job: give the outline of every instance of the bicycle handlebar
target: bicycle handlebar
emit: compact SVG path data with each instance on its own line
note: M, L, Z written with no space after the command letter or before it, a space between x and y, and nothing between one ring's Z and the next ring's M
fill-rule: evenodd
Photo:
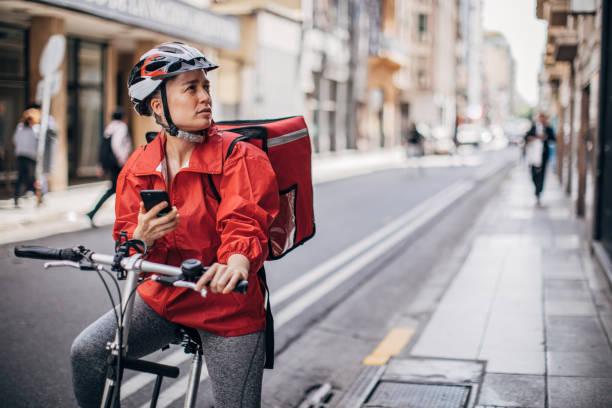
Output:
M95 264L113 265L115 256L90 252L86 257L83 253L72 248L59 249L37 246L18 246L14 248L14 256L35 259L69 261L79 262L85 258L89 258ZM180 283L176 285L163 279L154 279L160 283L180 287L196 288L194 282L201 274L197 275L189 274L189 277L182 268L129 257L121 260L121 266L126 269L130 269L141 272L159 274L174 277L184 276L188 278L183 285ZM238 282L233 291L244 294L248 291L248 281L244 280ZM208 268L204 266L200 272L205 272Z
M14 248L15 256L37 259L50 260L62 260L77 261L81 260L82 256L71 248L59 249L36 246L21 246Z

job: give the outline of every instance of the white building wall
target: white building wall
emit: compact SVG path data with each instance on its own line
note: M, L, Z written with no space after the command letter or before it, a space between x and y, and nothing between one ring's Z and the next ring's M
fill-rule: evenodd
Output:
M257 38L258 48L253 72L243 75L243 88L246 101L245 108L248 117L262 118L281 117L299 114L304 110L303 95L301 88L299 69L299 53L301 46L301 28L299 23L261 10L257 17Z

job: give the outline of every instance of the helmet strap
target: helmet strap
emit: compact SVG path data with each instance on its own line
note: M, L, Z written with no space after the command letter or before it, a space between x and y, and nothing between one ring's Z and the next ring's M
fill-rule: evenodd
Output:
M167 101L166 90L166 85L165 80L161 85L160 89L161 93L162 104L167 125L164 125L158 115L156 113L155 116L156 122L162 126L167 133L178 138L186 140L186 141L199 143L203 141L204 137L205 131L201 131L196 134L182 130L178 129L172 120L170 114Z
M166 83L167 82L163 81L160 88L161 92L161 96L162 104L167 125L168 126L163 128L172 136L177 136L179 129L176 127L171 118L168 106L166 94Z

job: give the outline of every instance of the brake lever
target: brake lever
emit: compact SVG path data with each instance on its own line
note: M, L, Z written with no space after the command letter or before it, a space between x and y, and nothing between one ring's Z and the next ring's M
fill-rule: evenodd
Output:
M152 275L151 280L158 282L165 285L183 288L187 288L191 289L200 293L202 297L206 297L207 291L204 287L200 292L196 288L196 283L178 279L177 277L169 277L157 275Z
M71 267L77 269L81 269L81 264L77 262L71 261L52 261L48 262L44 262L44 268L47 269L54 267Z
M165 285L183 288L188 288L197 291L196 287L196 283L180 279L177 277L169 277L156 275L152 275L151 279ZM248 281L242 281L238 283L233 291L242 294L246 294L248 287ZM202 297L206 297L208 291L204 288L199 292Z
M97 268L95 264L91 263L80 262L70 261L65 260L63 261L53 261L47 262L43 265L46 270L53 267L69 267L82 270L96 270Z
M194 291L198 291L196 287L196 283L191 282L182 280L178 280L173 283L174 288L175 287L184 288L188 288L194 290ZM199 292L204 299L207 295L207 291L206 288L204 288Z

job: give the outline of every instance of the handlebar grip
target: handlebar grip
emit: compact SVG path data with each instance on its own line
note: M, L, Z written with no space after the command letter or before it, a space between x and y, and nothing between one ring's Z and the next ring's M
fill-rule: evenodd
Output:
M61 260L80 261L81 255L71 248L59 249L36 246L18 246L14 248L14 254L18 257L38 259L49 260Z

